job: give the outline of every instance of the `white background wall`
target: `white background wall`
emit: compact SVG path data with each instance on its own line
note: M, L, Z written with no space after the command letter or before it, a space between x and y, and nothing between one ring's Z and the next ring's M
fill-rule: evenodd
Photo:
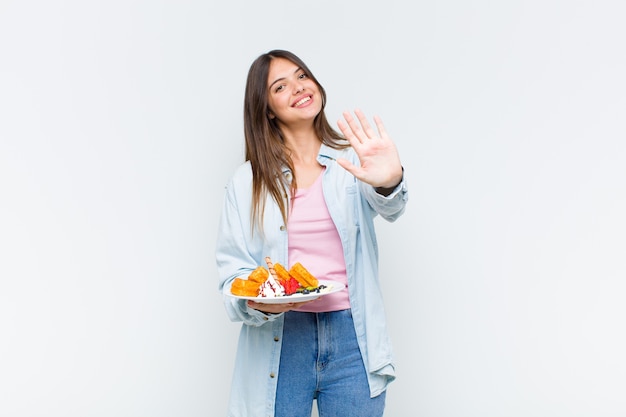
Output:
M308 63L329 93L328 118L336 120L344 109L362 108L369 115L380 114L401 152L411 193L406 215L394 224L379 223L382 269L390 326L397 357L398 378L389 390L387 415L437 417L626 416L625 254L626 250L626 74L624 3L618 0L468 1L231 1L1 1L0 12L0 416L127 417L224 416L238 326L229 322L222 308L213 259L214 242L224 183L243 158L242 103L246 70L256 56L273 48L291 49Z

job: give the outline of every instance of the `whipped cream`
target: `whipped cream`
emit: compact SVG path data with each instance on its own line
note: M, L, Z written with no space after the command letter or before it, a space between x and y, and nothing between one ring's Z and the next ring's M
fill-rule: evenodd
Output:
M284 288L275 278L271 273L266 280L261 286L259 292L259 296L264 297L275 297L284 296L285 292Z

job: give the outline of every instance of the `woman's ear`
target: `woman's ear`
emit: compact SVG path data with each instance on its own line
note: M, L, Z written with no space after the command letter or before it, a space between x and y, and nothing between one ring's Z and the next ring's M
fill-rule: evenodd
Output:
M270 119L274 119L275 117L275 115L270 111L268 111L267 114L269 118Z

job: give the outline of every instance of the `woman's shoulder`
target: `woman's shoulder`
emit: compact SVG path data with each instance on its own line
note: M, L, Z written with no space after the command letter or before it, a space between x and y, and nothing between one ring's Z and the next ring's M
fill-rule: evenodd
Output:
M229 187L236 187L244 185L250 184L252 180L252 170L251 166L250 161L246 161L237 167L234 172L231 176L228 182Z
M251 164L249 160L247 160L239 165L235 170L233 176L251 176L252 174L252 169Z
M339 158L343 158L351 161L352 162L358 158L354 150L351 146L343 148L332 148L328 145L322 144L320 151L320 155L335 160Z

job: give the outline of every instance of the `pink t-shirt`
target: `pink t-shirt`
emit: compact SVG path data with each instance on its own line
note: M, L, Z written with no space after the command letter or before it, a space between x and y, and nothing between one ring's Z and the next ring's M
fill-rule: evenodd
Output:
M339 281L346 285L345 289L339 292L327 295L302 306L298 311L317 312L337 311L350 308L347 286L347 276L342 244L338 233L329 213L324 199L322 187L322 173L308 189L298 189L295 196L292 200L292 207L288 222L288 233L289 245L288 250L289 268L298 261L312 274L320 280L328 280Z

